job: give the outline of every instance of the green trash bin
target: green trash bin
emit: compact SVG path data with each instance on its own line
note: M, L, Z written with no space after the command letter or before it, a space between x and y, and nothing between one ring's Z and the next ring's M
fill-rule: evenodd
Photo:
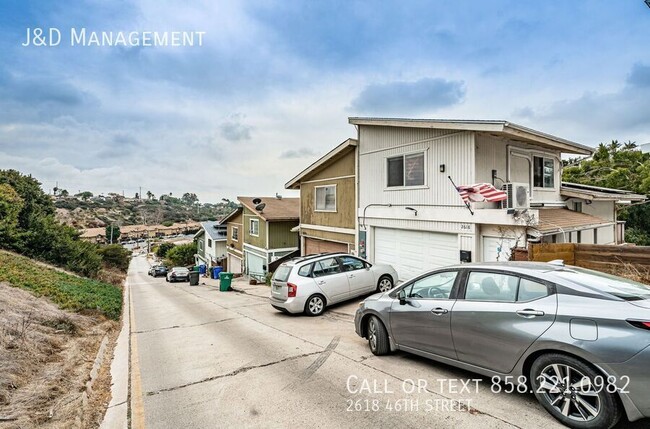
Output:
M199 283L199 279L200 273L197 271L191 271L189 274L190 287L191 286L197 286Z
M220 274L219 272L220 286L220 291L224 292L230 290L231 283L233 278L233 273L225 272L221 272Z

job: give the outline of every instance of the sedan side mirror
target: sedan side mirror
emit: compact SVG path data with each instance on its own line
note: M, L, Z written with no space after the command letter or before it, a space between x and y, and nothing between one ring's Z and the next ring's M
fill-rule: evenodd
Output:
M398 292L398 297L400 305L405 305L407 301L406 300L406 293L403 289Z

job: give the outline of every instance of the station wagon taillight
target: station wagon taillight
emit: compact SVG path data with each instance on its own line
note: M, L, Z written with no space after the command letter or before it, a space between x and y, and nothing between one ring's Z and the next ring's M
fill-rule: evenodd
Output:
M628 323L638 328L644 329L646 330L650 330L650 322L646 321L639 321L627 320Z
M296 297L297 289L297 285L296 285L292 283L287 283L288 291L288 297Z

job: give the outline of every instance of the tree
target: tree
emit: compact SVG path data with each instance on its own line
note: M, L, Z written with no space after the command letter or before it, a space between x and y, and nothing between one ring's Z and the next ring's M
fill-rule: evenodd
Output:
M60 196L65 198L69 196L69 192L65 189L63 189L62 191L61 189Z
M139 193L136 192L135 195L135 199L140 199Z
M170 242L164 242L160 244L156 250L156 256L160 258L164 258L166 257L168 252L175 247L175 244Z
M119 226L113 225L107 225L105 231L105 233L106 241L110 243L117 243L118 240L121 234L121 232Z
M75 197L81 198L83 201L87 201L89 199L93 197L93 193L89 191L86 191L75 194Z
M151 191L147 191L147 197L149 200L154 199L155 196L154 195Z
M126 272L128 268L130 260L130 256L131 252L118 244L113 244L99 248L99 253L105 266L116 268L122 271Z
M23 201L19 194L8 184L4 183L0 185L0 243L5 243L7 246L15 237L19 214L23 206Z
M187 244L181 245L176 246L167 252L166 257L169 266L185 266L190 265L194 263L194 256L197 250L197 246L195 242Z
M194 193L184 193L181 199L184 203L188 205L192 205L198 202L198 198L196 194Z

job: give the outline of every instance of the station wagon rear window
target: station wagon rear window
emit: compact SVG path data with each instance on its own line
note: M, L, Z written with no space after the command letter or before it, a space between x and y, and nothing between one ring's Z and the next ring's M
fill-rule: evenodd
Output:
M557 276L576 284L589 288L597 289L599 291L604 292L621 299L628 301L650 300L650 287L640 283L627 279L595 271L573 267L571 270L564 270L554 272Z
M283 265L280 265L274 274L273 279L274 280L282 282L286 282L288 279L291 272L291 267Z

